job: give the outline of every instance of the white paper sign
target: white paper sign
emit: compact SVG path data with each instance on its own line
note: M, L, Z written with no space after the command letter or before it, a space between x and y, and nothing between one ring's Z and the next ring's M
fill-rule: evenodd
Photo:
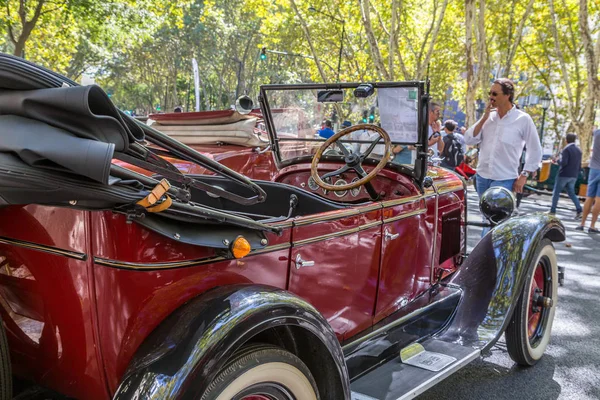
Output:
M418 105L416 93L417 88L378 88L378 103L381 122L381 127L390 135L392 142L418 143Z

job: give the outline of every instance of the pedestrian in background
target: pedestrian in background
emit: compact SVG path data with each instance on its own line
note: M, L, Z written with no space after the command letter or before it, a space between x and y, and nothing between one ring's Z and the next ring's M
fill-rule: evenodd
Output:
M335 133L332 128L332 124L331 120L326 120L323 128L317 131L318 135L323 138L327 139L334 135Z
M443 143L441 147L440 156L442 159L441 166L448 169L453 170L463 162L464 158L464 154L463 147L457 137L458 133L454 133L458 124L452 120L447 120L444 124L444 130L446 134L443 138Z
M587 217L591 210L592 215L590 228L588 230L589 233L600 233L600 230L594 228L600 212L600 128L593 132L593 139L592 154L589 167L590 167L588 178L588 185L585 203L584 204L581 225L575 229L583 232L587 218Z
M435 156L439 156L439 151L440 143L442 143L442 126L440 120L441 107L439 103L430 100L429 107L429 111L428 122L429 126L428 147L433 150Z
M574 186L581 169L582 155L581 149L575 144L576 138L575 134L570 133L565 136L567 144L562 151L558 163L560 167L556 178L554 187L550 214L555 214L557 205L560 197L560 193L566 188L568 195L573 202L576 208L576 214L575 218L578 219L582 217L582 208L575 192Z
M496 186L504 187L520 194L529 174L537 170L542 158L542 149L535 125L528 114L516 108L514 104L514 84L510 79L501 78L494 81L489 92L489 100L484 114L479 121L469 128L465 134L465 144L470 145L480 145L480 150L476 178L476 190L480 198L488 188ZM527 146L526 158L523 170L519 175L519 168L521 155L525 146Z

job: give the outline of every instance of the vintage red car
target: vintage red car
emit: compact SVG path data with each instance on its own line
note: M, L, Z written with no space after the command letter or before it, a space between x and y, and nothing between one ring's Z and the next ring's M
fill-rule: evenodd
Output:
M43 398L112 399L300 400L391 399L412 398L489 350L505 331L509 354L520 365L534 365L542 356L550 337L557 298L557 264L552 242L565 240L564 227L548 214L510 218L511 195L499 190L488 192L483 210L495 225L467 257L466 250L467 209L465 183L453 172L427 166L428 95L426 82L263 85L259 100L270 145L231 152L221 160L233 166L246 165L245 176L216 161L223 152L201 153L119 112L98 86L81 87L66 78L18 58L0 54L0 166L0 400L10 399L10 374L43 389ZM365 116L374 123L353 125L324 140L314 132L324 118L332 115L358 123ZM415 147L405 161L390 157L397 145ZM269 157L262 170L251 163L254 157ZM236 152L247 161L232 161ZM276 119L270 110L282 110Z

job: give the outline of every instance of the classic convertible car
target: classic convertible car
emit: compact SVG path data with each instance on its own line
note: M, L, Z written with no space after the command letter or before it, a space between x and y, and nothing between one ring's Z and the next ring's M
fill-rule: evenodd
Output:
M552 242L565 240L564 228L558 220L545 214L508 219L513 195L498 188L487 193L481 206L493 227L467 257L466 250L467 209L465 183L453 172L428 166L427 147L428 88L425 82L263 85L259 100L270 144L255 151L272 159L273 171L247 168L248 177L119 112L99 86L82 87L55 73L12 56L0 55L0 316L0 400L11 398L11 372L20 386L33 385L18 398L264 400L411 399L481 355L505 333L508 352L517 364L532 366L541 358L550 338L557 297L557 262ZM336 134L325 140L314 135L322 119L337 115ZM415 149L408 158L391 157L398 145ZM366 117L369 122L337 130L340 119L357 122Z

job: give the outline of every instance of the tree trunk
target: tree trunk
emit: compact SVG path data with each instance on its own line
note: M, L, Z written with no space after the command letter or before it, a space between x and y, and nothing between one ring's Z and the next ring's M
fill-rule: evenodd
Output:
M18 11L22 27L20 35L16 38L14 34L14 31L10 23L8 25L9 37L14 46L14 50L13 55L23 57L26 43L37 23L42 12L43 7L47 0L37 0L37 2L33 18L29 21L27 21L27 12L25 4L25 0L21 0L20 3L19 11ZM7 1L7 11L9 14L8 5L8 0ZM10 16L8 16L9 20Z
M486 6L485 0L479 0L479 11L477 29L477 40L478 64L479 66L477 74L477 82L479 82L484 89L489 85L489 75L490 73L487 59L486 36L485 24Z
M476 121L475 108L475 94L477 90L477 78L474 67L473 33L473 29L475 20L475 6L476 0L465 0L465 36L466 66L467 78L466 101L465 107L466 119L466 126L470 126Z
M299 11L297 6L294 0L290 0L290 3L300 21L302 28L308 43L314 60L318 70L324 83L328 81L315 50L312 41L309 29L304 19Z
M390 73L386 69L378 44L376 37L373 30L370 14L370 0L359 0L362 19L368 41L370 53L379 76L385 80L391 80Z
M394 71L394 62L395 48L397 40L396 31L397 4L398 0L391 0L391 7L392 11L391 20L391 24L389 38L388 66L388 70L390 78L390 80L394 80L396 75Z
M591 148L596 105L600 100L600 84L598 78L598 59L591 36L588 24L588 16L587 1L579 0L579 25L587 71L587 85L578 85L574 93L570 83L570 77L566 61L562 51L559 39L558 24L555 11L554 0L549 0L551 19L551 29L554 41L554 48L560 67L560 74L567 93L568 116L573 127L579 138L585 160L588 156ZM578 77L578 68L581 55L574 47L573 61L577 66L573 69Z
M513 38L510 42L509 46L510 46L508 55L505 61L504 72L504 76L509 77L510 75L510 71L512 67L512 63L516 54L517 49L521 41L524 26L526 21L529 17L533 9L534 0L529 0L527 7L521 19L520 20Z
M444 0L440 13L436 22L432 33L430 38L429 47L424 59L421 62L420 61L415 79L422 79L424 74L427 70L427 68L430 62L437 39L441 25L443 21L448 2L448 0ZM423 46L428 40L428 35L426 35L424 39ZM434 18L435 14L431 17Z

